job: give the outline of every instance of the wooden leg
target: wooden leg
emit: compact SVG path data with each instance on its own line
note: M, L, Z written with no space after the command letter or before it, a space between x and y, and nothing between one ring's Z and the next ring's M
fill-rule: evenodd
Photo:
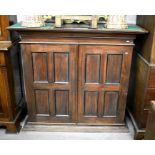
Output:
M127 114L132 123L132 124L134 128L134 140L140 140L144 139L145 129L139 129L137 124L133 116L132 115L132 114L128 108L127 110Z

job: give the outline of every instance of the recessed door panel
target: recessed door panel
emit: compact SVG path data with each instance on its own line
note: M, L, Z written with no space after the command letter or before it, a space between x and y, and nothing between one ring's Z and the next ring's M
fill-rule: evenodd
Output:
M65 90L56 90L55 93L55 103L56 111L56 115L61 115L59 116L64 115L69 115L69 91Z
M50 113L49 97L49 95L48 90L35 90L35 94L36 108L36 113L40 115L49 115Z
M104 97L104 114L103 112L104 115L103 116L109 117L107 116L111 117L109 116L115 116L116 117L117 116L117 112L118 100L119 96L118 92L114 92L110 91L109 92L105 92Z
M47 81L47 53L39 53L35 52L37 53L32 53L33 63L34 80L35 81L37 82L42 81Z
M86 83L99 83L100 77L100 65L101 55L99 54L88 54L87 56L86 54L86 59L85 70L85 74L86 74L85 76L86 80L85 78Z
M109 83L120 83L121 77L121 75L122 71L121 73L122 68L123 54L108 54L107 57L107 65L106 70L107 68L106 73L106 82Z
M87 116L97 116L98 110L98 92L89 91L85 91L84 94L84 115Z
M54 53L54 68L55 82L68 82L69 80L69 53Z

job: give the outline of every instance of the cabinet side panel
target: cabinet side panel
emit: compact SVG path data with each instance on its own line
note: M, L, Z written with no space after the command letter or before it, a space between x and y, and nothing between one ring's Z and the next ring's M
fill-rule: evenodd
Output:
M151 88L155 88L155 67L151 67L150 70L150 74L148 83L148 87Z
M136 75L135 79L136 83L135 82L134 97L134 105L132 110L134 118L135 119L137 123L139 128L143 127L142 126L142 121L144 105L144 100L146 93L146 89L148 74L148 66L144 63L142 59L138 57L136 67Z

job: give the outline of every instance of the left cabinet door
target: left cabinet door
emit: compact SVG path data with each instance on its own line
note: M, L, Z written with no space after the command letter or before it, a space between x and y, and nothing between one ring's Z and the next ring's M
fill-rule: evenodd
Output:
M77 49L76 45L61 45L39 44L22 44L22 53L24 77L25 89L25 94L27 103L29 118L28 122L49 123L55 123L53 124L62 123L76 123L77 115L76 109L77 101Z

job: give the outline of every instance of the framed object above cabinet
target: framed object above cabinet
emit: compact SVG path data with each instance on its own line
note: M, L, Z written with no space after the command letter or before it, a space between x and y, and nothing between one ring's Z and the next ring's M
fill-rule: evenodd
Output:
M6 15L0 15L0 41L8 40L9 38L9 33L7 29L6 31L6 27L10 26L9 25L9 17Z

